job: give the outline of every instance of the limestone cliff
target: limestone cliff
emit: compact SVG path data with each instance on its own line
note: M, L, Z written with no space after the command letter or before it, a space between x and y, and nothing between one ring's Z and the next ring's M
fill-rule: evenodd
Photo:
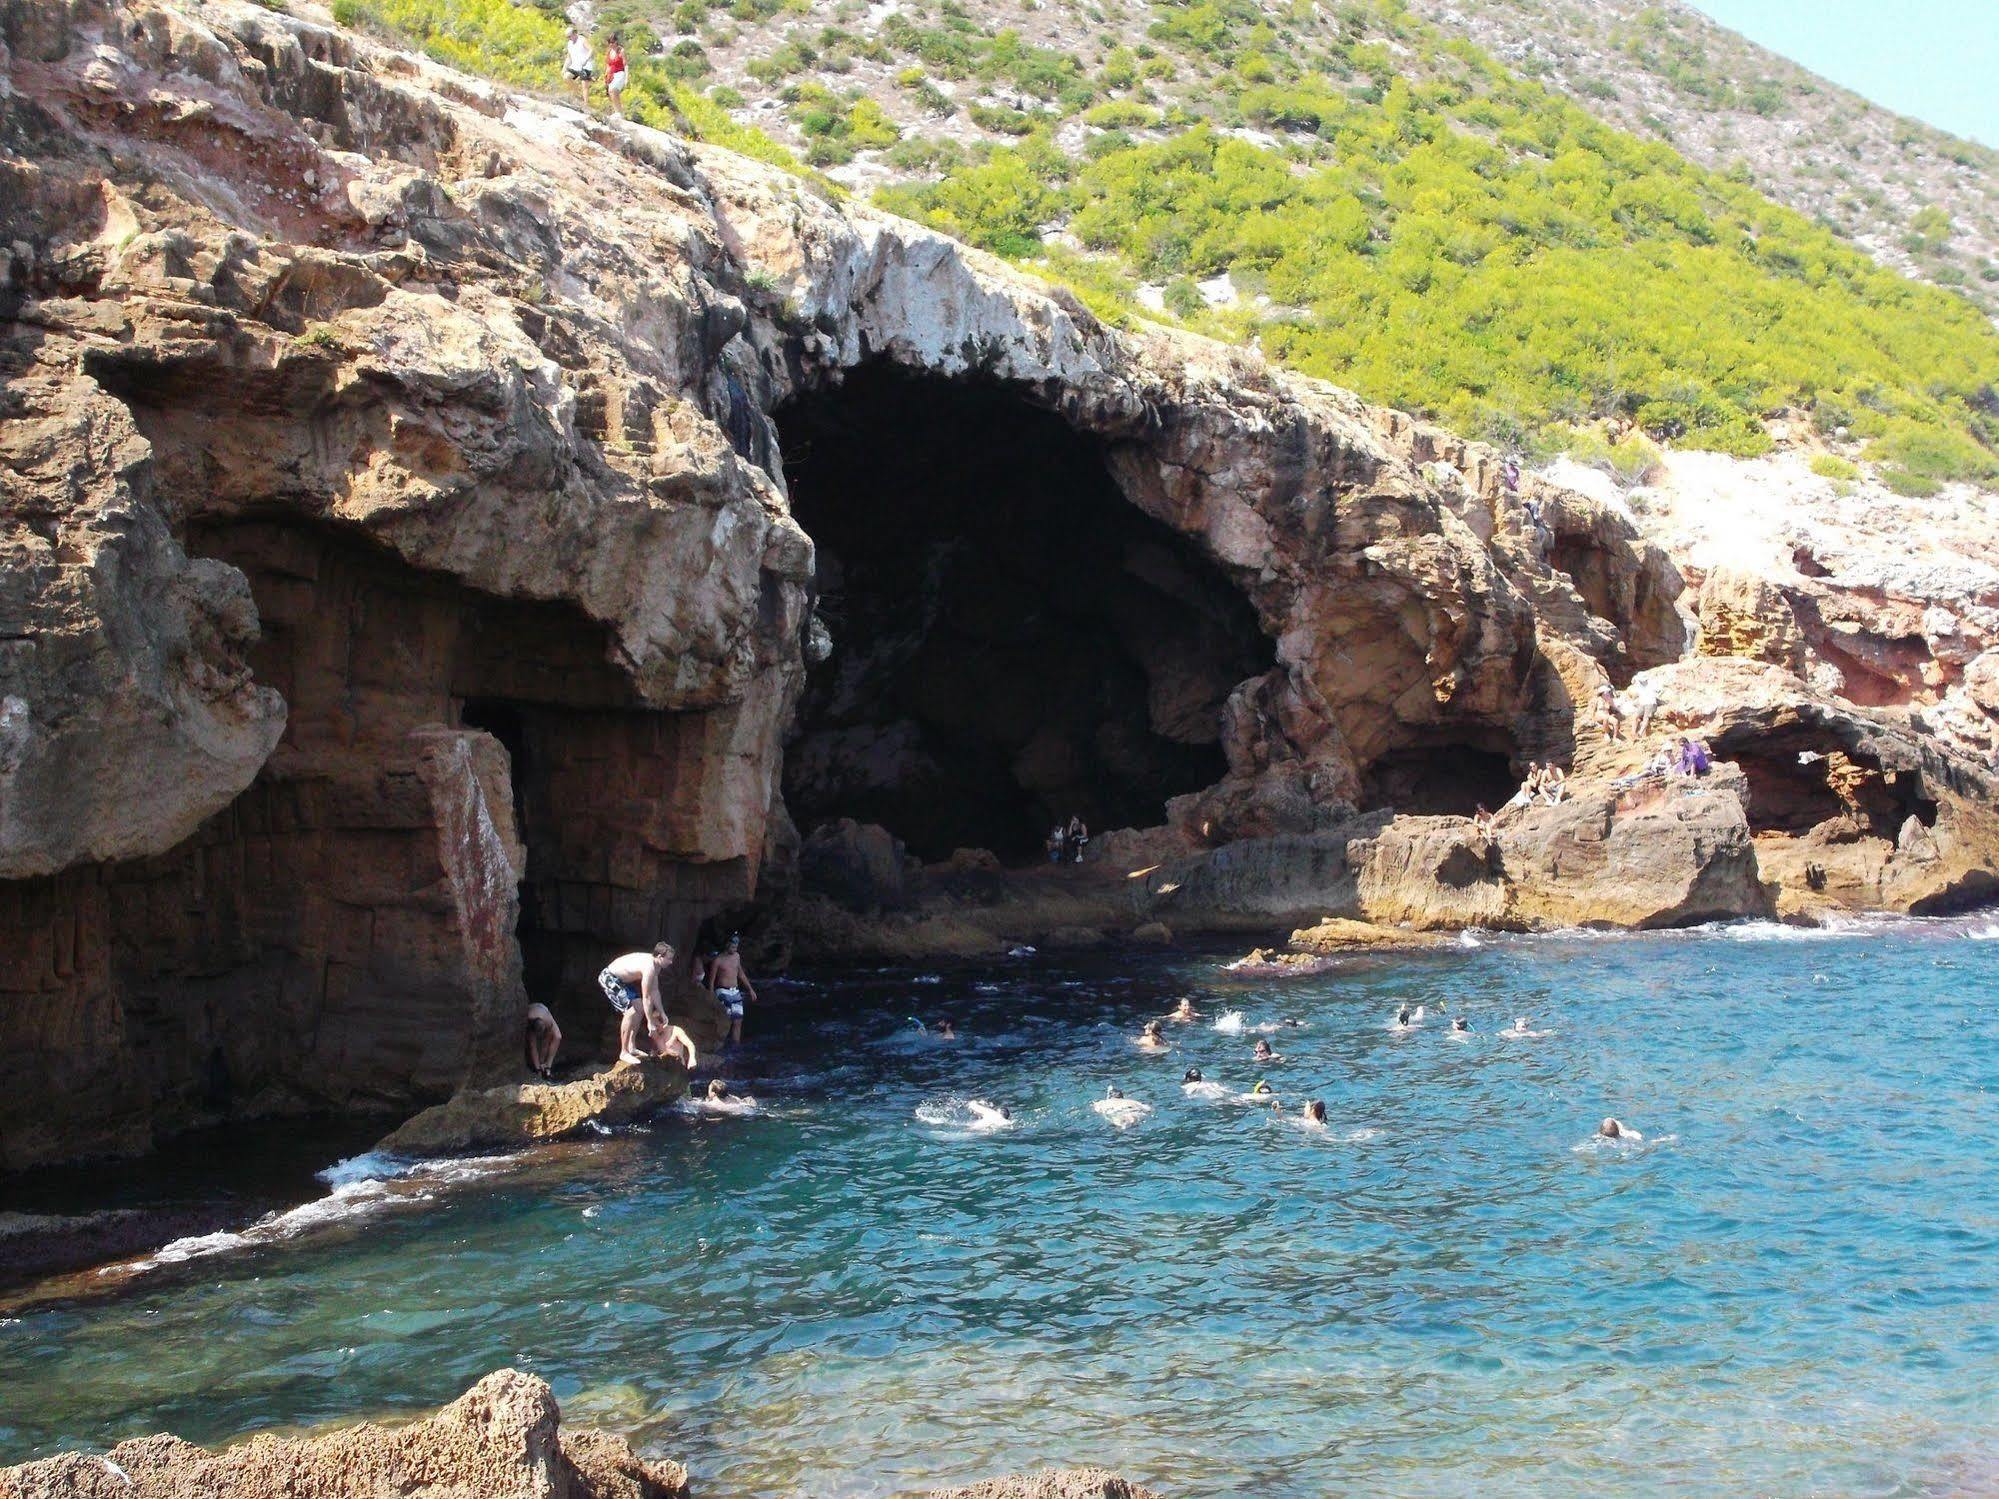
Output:
M931 843L1033 841L1052 812L1163 827L1125 846L1187 864L1172 921L1199 926L1217 869L1269 871L1237 905L1274 910L1284 850L1373 818L1369 847L1339 856L1372 907L1431 922L1491 918L1481 881L1504 881L1504 920L1680 920L1766 909L1750 797L1715 794L1699 828L1677 812L1660 898L1601 905L1601 883L1657 845L1612 799L1548 836L1611 854L1595 864L1518 847L1484 875L1434 840L1482 800L1497 806L1528 759L1590 760L1577 705L1685 652L1680 573L1619 506L1539 480L1509 490L1491 453L1223 347L1150 328L1110 329L1073 299L969 249L737 157L480 84L314 20L237 0L1 0L0 362L7 412L0 455L0 1167L147 1146L160 1132L243 1113L408 1107L502 1080L530 993L586 1048L610 1023L589 979L605 956L769 899L805 833L852 811ZM1924 832L1865 846L1871 873L1814 879L1814 898L1911 903L1970 898L1993 868L1989 780L1914 728L1785 678L1798 743L1892 762ZM675 1009L714 1033L705 1000L677 995Z

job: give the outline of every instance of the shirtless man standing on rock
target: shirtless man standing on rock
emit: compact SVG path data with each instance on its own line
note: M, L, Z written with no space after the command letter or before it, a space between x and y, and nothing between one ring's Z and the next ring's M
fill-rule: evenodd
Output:
M731 935L724 951L708 965L707 982L710 993L722 1003L730 1019L730 1045L740 1044L744 1011L744 997L756 1002L758 995L743 968L740 953L741 939L739 935Z
M650 953L628 953L612 961L597 978L609 1002L620 1014L620 1062L637 1063L655 1056L678 1058L691 1072L696 1066L695 1048L683 1029L669 1023L663 1000L665 982L676 952L670 943L659 942Z

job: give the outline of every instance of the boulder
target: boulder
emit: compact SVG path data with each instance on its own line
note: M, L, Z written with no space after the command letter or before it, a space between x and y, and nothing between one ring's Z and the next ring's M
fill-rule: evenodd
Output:
M420 1112L381 1141L378 1150L405 1155L450 1155L472 1150L507 1148L559 1139L594 1125L609 1127L642 1119L677 1100L687 1089L687 1072L677 1061L659 1060L636 1064L621 1063L606 1071L566 1083L528 1083L462 1090L446 1102Z
M409 1425L390 1428L370 1423L298 1438L260 1434L218 1453L164 1434L123 1441L103 1456L68 1453L0 1471L0 1496L10 1499L264 1499L281 1494L296 1499L342 1499L391 1494L407 1499L687 1499L686 1473L678 1463L640 1459L625 1440L593 1431L561 1432L559 1408L546 1381L508 1368L488 1375L452 1404Z
M911 904L919 879L902 842L885 828L844 818L819 826L805 840L800 851L798 877L803 894L822 897L844 910L860 914L899 910Z

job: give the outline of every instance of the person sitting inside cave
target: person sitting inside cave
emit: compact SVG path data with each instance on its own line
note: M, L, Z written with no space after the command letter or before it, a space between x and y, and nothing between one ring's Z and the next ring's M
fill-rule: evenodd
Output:
M729 1045L739 1045L741 1041L745 998L755 1003L758 996L742 965L740 934L731 934L724 951L708 965L707 984L710 994L722 1004L730 1020Z
M1067 843L1074 863L1079 864L1083 862L1084 852L1089 840L1089 833L1086 825L1078 814L1070 819L1066 831Z
M1063 860L1066 850L1066 829L1058 822L1052 829L1046 841L1046 849L1050 864L1060 864Z
M525 1015L524 1037L525 1059L528 1070L546 1080L552 1078L552 1065L561 1044L561 1032L551 1012L544 1004L538 1002L529 1004Z

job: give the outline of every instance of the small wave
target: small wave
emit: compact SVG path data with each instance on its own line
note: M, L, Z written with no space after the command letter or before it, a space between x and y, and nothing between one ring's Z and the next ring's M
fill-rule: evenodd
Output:
M1240 1035L1244 1033L1246 1022L1242 1012L1234 1010L1226 1010L1213 1023L1213 1029L1218 1033L1230 1035Z
M1459 946L1469 949L1475 949L1482 948L1485 944L1481 937L1473 930L1467 929L1459 933L1456 940Z
M937 985L943 982L942 976L935 974L924 974L912 977L908 982L918 985Z
M972 1133L988 1133L1012 1128L1015 1122L1006 1110L985 1100L952 1098L924 1102L915 1108L914 1117L920 1122L935 1128L950 1129Z
M1151 1105L1141 1100L1129 1098L1104 1098L1093 1103L1094 1111L1117 1128L1124 1129L1136 1124L1153 1112Z
M99 1275L133 1275L158 1266L176 1264L242 1249L288 1241L318 1230L360 1219L398 1204L430 1201L440 1189L490 1176L507 1167L516 1156L492 1156L420 1161L371 1152L341 1161L317 1174L333 1188L325 1197L266 1215L242 1229L176 1239L140 1259L104 1267Z
M1019 944L1008 949L1007 956L1013 958L1022 958L1036 956L1037 950L1033 945Z
M1637 1156L1677 1141L1677 1134L1654 1136L1607 1138L1596 1134L1572 1147L1572 1152L1579 1155L1591 1155L1608 1154L1616 1156Z
M1965 934L1969 939L1977 941L1999 941L1999 923L1979 928L1971 929Z
M757 1099L747 1096L733 1096L715 1099L685 1095L675 1103L675 1111L687 1117L745 1117L759 1114L762 1109Z

